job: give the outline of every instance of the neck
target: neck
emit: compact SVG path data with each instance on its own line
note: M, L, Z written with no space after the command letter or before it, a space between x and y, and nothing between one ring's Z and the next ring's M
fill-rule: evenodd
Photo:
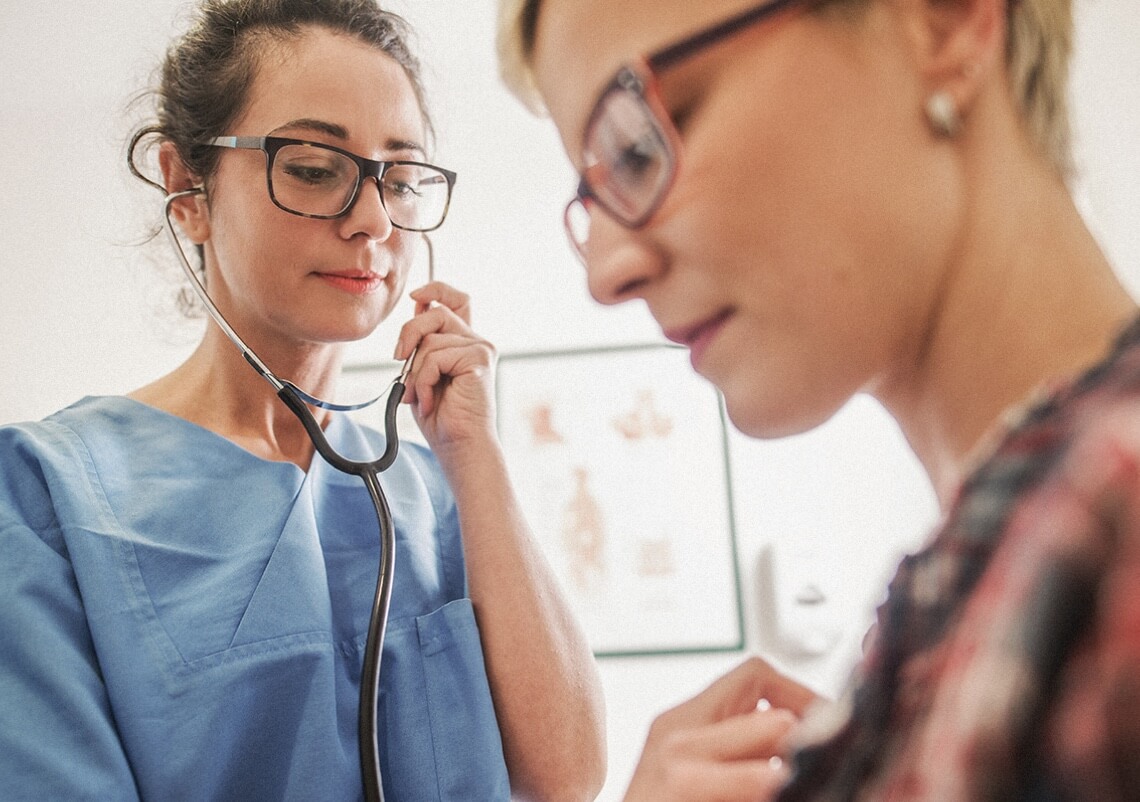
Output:
M267 460L292 462L307 470L314 456L314 449L301 423L277 396L274 388L247 363L240 351L211 320L199 346L183 364L170 374L130 394L134 399L158 408L215 432ZM287 379L317 398L332 398L335 393L335 382L341 367L341 348L330 345L286 345L246 342L279 379ZM321 426L327 423L328 413L318 409L313 412Z
M979 167L974 176L980 189L968 202L969 213L941 294L927 322L921 349L902 371L870 390L896 419L929 476L943 508L947 506L981 442L1008 408L1023 401L1033 390L1050 381L1072 377L1104 356L1116 335L1136 312L1135 304L1120 284L1077 210L1065 186L1034 157L999 159Z

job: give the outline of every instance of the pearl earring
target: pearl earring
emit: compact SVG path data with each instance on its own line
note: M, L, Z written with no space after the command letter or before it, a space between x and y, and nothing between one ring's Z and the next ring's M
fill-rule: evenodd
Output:
M961 118L955 102L951 95L944 90L939 90L932 93L928 98L925 105L925 112L931 126L936 133L945 137L953 137L961 127Z

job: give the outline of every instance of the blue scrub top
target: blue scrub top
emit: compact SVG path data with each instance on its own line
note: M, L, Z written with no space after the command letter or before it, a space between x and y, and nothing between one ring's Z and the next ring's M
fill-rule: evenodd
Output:
M339 473L317 457L307 474L293 464L265 461L210 431L125 397L87 398L42 422L0 427L0 799L354 800L362 798L357 741L357 709L361 664L378 565L378 532L374 510L360 478ZM509 799L509 786L476 623L468 598L455 504L434 457L419 445L402 444L398 460L380 477L396 524L396 562L391 615L382 660L378 721L381 765L387 801ZM326 432L334 447L349 457L371 458L382 451L384 437L337 414Z

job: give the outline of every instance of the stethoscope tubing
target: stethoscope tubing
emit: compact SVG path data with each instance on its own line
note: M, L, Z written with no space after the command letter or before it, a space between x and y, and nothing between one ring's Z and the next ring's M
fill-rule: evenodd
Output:
M379 481L379 473L387 469L397 457L398 445L395 416L405 389L403 380L396 380L386 402L385 419L386 449L379 459L368 462L348 460L333 449L309 409L292 386L284 386L277 394L300 420L319 454L337 470L362 477L376 512L380 539L380 561L363 658L358 707L358 748L366 801L383 802L384 797L380 770L377 717L381 655L387 627L394 576L395 556L394 526L389 506Z
M394 528L388 503L379 483L377 471L369 470L361 474L377 513L380 530L380 561L363 660L358 711L358 744L365 798L369 802L383 802L384 797L379 762L378 728L377 717L381 656L390 610L391 595L394 582L395 550Z
M375 509L379 528L380 560L363 659L358 712L358 747L366 802L383 802L384 798L379 759L377 715L381 656L389 615L395 567L395 535L391 511L379 481L379 474L391 466L397 457L399 444L396 422L396 413L405 391L407 377L416 352L411 353L388 394L385 410L385 450L378 459L367 461L350 460L339 453L331 446L308 404L339 411L347 411L364 407L379 399L352 406L332 404L310 396L291 382L278 378L239 336L212 301L203 283L190 264L178 239L170 215L172 203L178 199L205 192L201 187L168 194L164 202L164 222L170 240L192 288L215 322L240 351L252 368L273 386L279 398L299 419L320 456L334 468L362 479ZM429 264L434 262L431 241L425 234L424 239L429 251Z

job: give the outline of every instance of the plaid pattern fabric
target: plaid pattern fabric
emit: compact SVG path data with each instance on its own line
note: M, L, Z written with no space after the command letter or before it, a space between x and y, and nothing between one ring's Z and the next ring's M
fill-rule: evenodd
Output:
M927 548L903 561L880 610L873 641L845 697L835 706L806 719L791 781L780 800L950 800L1039 799L1140 800L1140 323L1138 319L1123 333L1105 362L1028 407L1006 432L991 456L965 481L940 530Z

